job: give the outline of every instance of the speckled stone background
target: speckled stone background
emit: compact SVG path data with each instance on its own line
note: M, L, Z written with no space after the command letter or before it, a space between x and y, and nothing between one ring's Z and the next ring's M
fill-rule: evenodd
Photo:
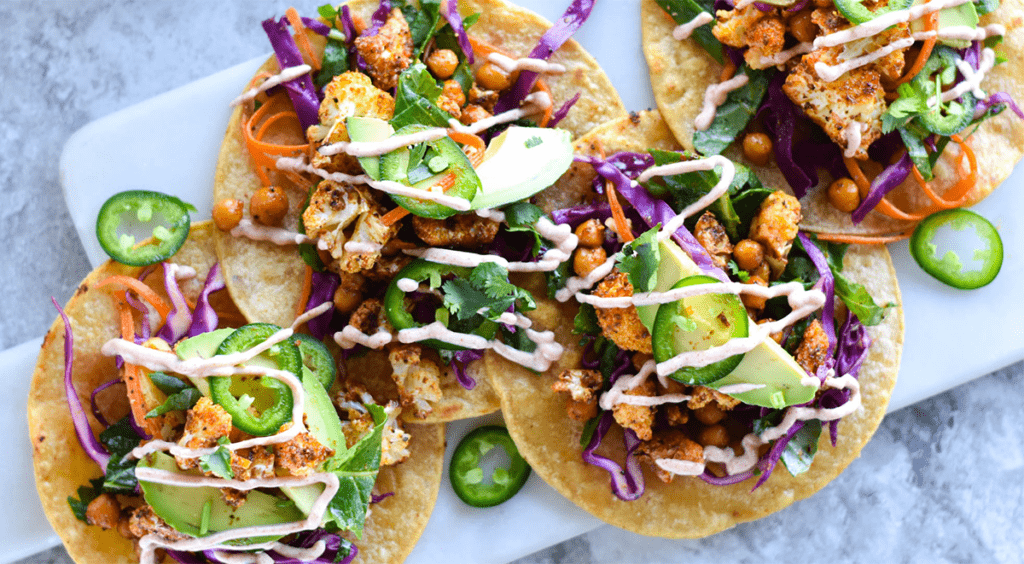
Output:
M269 51L258 21L287 8L287 2L230 3L182 0L171 3L139 2L60 2L0 1L0 225L0 277L4 285L0 298L0 350L42 335L54 318L49 296L65 301L90 268L66 210L56 165L64 143L75 130L95 119ZM845 473L816 496L769 517L700 541L669 541L639 537L607 526L519 560L520 564L644 562L849 562L979 563L1024 562L1024 365L1017 364L887 416L873 441ZM33 564L70 561L59 547L21 561ZM316 2L296 2L302 13L312 12ZM640 58L623 63L644 69ZM600 0L596 10L617 0ZM117 174L117 162L111 162L111 174Z

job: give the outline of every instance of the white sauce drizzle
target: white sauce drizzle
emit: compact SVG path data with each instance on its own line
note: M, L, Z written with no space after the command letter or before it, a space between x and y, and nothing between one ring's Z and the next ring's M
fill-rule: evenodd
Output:
M846 147L843 154L845 158L850 158L854 157L860 147L862 139L862 132L866 130L869 125L854 121L844 129L843 136L847 143Z
M554 341L554 333L550 331L539 332L528 328L524 328L529 339L537 345L535 350L531 353L512 348L497 340L489 340L480 336L452 331L439 322L434 322L422 327L402 329L398 333L398 342L411 343L434 339L471 349L491 349L505 358L525 367L542 372L548 369L553 362L558 360L564 351L563 347Z
M914 44L915 40L911 37L906 37L893 42L868 54L845 61L835 65L829 65L823 62L819 62L814 65L814 69L820 78L827 83L833 82L846 73L857 68L861 67L901 49L908 48Z
M356 254L369 254L379 252L383 247L383 245L379 243L368 242L364 241L347 241L343 246L344 251Z
M672 35L675 40L681 41L689 38L696 29L713 21L714 17L710 13L702 11L689 22L679 25L673 30Z
M734 77L721 83L712 85L707 88L704 95L703 107L693 123L696 130L703 131L707 130L711 125L713 121L718 107L724 103L729 93L746 85L749 80L748 76L741 74Z
M512 122L544 111L553 104L551 98L546 92L538 91L527 96L524 100L524 105L519 108L513 109L491 117L476 122L468 126L463 125L457 120L453 118L449 120L449 126L455 131L462 133L476 134L496 125Z
M816 38L813 43L814 49L837 46L846 43L875 35L895 25L919 19L931 13L963 4L972 0L931 0L925 3L907 9L894 11L878 16L867 22L849 28Z
M248 219L242 219L239 224L230 231L232 237L244 237L252 240L261 241L266 241L280 246L297 245L308 243L315 243L316 240L300 233L277 227L259 225Z
M770 57L762 57L760 60L760 66L764 67L771 66L777 66L782 65L795 57L811 52L814 48L812 42L802 42L786 50L780 52Z
M343 141L323 146L318 149L319 154L326 156L331 156L344 153L357 157L367 157L383 155L407 146L433 141L447 136L447 130L443 128L432 128L420 132L402 135L396 135L380 141L367 141L361 142Z
M341 332L334 333L334 340L342 349L349 349L353 348L357 345L361 345L373 349L379 349L393 341L393 335L389 332L384 330L380 330L373 335L368 335L360 331L352 325L346 325Z
M530 58L525 58L513 59L497 52L493 52L488 55L487 59L507 73L512 73L518 71L526 71L549 75L563 74L566 70L565 66L557 63L552 63L542 59Z
M656 396L628 395L627 392L640 386L655 372L655 360L647 360L635 376L620 376L609 390L603 393L599 400L599 406L605 410L611 410L617 405L653 406L671 403L682 403L690 400L691 396L680 394L665 394Z
M917 32L912 35L915 40L920 41L932 38L954 40L979 41L986 39L993 36L1006 35L1006 27L997 23L988 25L983 27L975 28L968 26L950 26L937 30Z
M251 89L234 99L229 105L233 107L253 99L260 93L270 89L278 85L300 77L305 74L309 73L313 68L309 65L303 64L283 69L280 73L267 79L258 86Z
M584 277L573 276L568 279L565 286L557 291L555 296L557 301L562 302L566 302L575 295L579 298L581 290L586 290L591 288L599 281L606 277L615 268L615 261L614 256L608 258L606 261L594 269Z
M415 280L408 278L402 278L397 281L396 285L399 289L407 293L415 291L418 289L419 285Z
M956 99L970 90L977 98L982 99L987 97L985 92L981 89L980 85L985 75L995 64L995 52L989 48L985 48L982 52L979 69L973 69L970 64L963 60L956 60L957 68L964 77L964 80L951 89L941 94L941 102L946 103ZM938 105L940 97L936 95L929 100L929 105L933 107Z

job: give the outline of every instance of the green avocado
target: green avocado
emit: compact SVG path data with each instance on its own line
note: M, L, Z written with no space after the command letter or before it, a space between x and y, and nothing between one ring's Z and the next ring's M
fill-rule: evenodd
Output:
M219 346L235 330L230 328L224 328L201 334L181 340L174 346L174 351L180 359L185 360L196 358L208 359L214 356ZM207 378L189 378L205 397L210 395L209 384Z
M189 487L139 481L146 502L150 504L156 514L177 531L194 536L201 536L204 509L208 504L210 508L205 535L226 530L252 526L288 523L302 520L305 516L293 503L258 491L250 491L242 507L234 508L222 501L220 489L212 487ZM155 453L138 462L140 467L150 467L185 474L194 474L180 471L172 456L162 453ZM234 542L238 544L250 544L275 540L280 536L243 539Z
M353 116L346 119L346 126L349 137L353 142L371 142L382 141L394 135L394 128L386 121L378 118ZM380 157L375 156L371 157L359 157L358 160L368 176L375 180L381 180L380 165Z
M562 129L511 126L503 133L491 141L485 153L484 160L475 170L481 181L481 190L472 201L472 209L494 208L528 198L553 184L569 167L574 159L570 132Z
M938 29L941 30L945 28L957 26L965 26L976 29L980 20L974 2L966 2L966 3L939 11ZM960 39L941 39L937 42L958 49L962 49L970 46L971 41ZM924 32L924 18L911 21L911 33ZM914 5L922 4L927 0L915 0Z
M805 403L814 397L817 388L802 385L801 380L807 374L786 351L772 339L765 339L757 347L746 353L738 366L723 378L704 385L716 389L733 384L751 384L764 386L755 390L730 395L747 404L773 408L778 408ZM671 240L660 241L660 260L658 268L658 278L654 291L667 291L681 279L703 273L688 255ZM653 328L658 306L642 306L637 308L641 320L648 328ZM677 350L686 350L684 343L677 343Z

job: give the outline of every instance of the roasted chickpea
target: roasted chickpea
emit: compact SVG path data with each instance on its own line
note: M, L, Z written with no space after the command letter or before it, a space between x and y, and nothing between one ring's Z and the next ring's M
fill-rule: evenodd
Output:
M123 513L120 518L117 525L117 530L119 534L123 537L127 539L132 539L137 537L131 532L130 525L130 515L126 513Z
M836 180L829 186L828 193L828 198L833 207L845 213L851 213L860 205L860 196L857 185L852 179L844 177Z
M250 200L250 212L255 222L267 226L279 226L287 213L289 205L288 197L281 188L274 186L259 188L252 196Z
M724 426L718 424L703 428L698 435L698 442L703 446L713 446L723 448L727 446L730 438L728 433Z
M765 133L747 133L743 140L743 153L746 158L756 165L761 166L767 165L771 158L773 149L771 139Z
M737 264L741 269L752 272L760 266L764 259L764 248L761 243L750 239L743 239L734 246L733 252L733 256Z
M721 409L717 403L711 402L693 411L695 418L706 425L713 425L718 423L725 417L726 413Z
M765 306L767 299L763 297L757 296L751 293L743 293L741 296L741 300L744 305L749 311L760 312ZM756 285L764 287L768 286L767 281L758 276L751 276L748 280L748 284Z
M334 294L333 299L334 306L336 310L342 313L348 313L354 311L362 301L362 293L359 291L354 291L350 288L339 285Z
M229 231L239 224L243 216L244 208L244 204L241 200L235 199L225 199L216 203L212 210L212 218L217 228L223 231Z
M457 55L451 49L439 49L432 52L426 61L429 70L435 77L442 80L450 78L455 72L459 62Z
M105 530L117 527L121 516L120 506L114 495L109 493L103 493L88 504L86 512L87 523L97 526Z
M804 42L809 42L813 41L818 31L817 25L812 20L812 10L806 9L800 11L789 20L789 27L790 33L797 41Z
M492 90L501 91L510 87L512 83L512 76L493 63L488 62L482 65L476 70L475 77L476 82L485 89Z
M607 260L607 254L603 247L589 248L583 247L576 250L573 263L574 270L578 276L584 277Z
M466 105L466 97L459 83L454 80L448 80L443 83L443 96L451 100L460 108Z
M648 353L638 352L631 357L632 364L635 369L639 371L643 366L648 361L653 359L653 355Z
M579 240L580 247L595 248L601 246L604 241L604 235L605 227L598 219L590 219L580 224L576 229L575 234Z
M492 117L492 114L482 107L474 104L469 104L462 110L462 114L459 119L465 125L470 125L479 121Z

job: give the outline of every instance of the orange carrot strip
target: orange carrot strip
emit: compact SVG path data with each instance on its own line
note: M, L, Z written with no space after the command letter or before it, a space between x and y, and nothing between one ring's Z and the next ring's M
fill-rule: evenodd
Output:
M605 185L606 195L608 199L609 205L618 235L625 242L630 242L634 240L629 224L625 217L623 210L617 196L613 182L606 180ZM606 156L602 142L599 139L595 141L595 147L600 158L603 160Z
M145 416L148 412L141 380L144 374L139 366L125 362L123 366L122 379L126 386L126 390L133 418L148 433L154 436L160 431L159 426L155 420L147 419ZM134 322L130 307L123 296L114 294L114 298L118 310L120 321L121 338L128 341L134 342L135 334Z
M295 316L296 318L303 314L309 301L312 289L312 277L313 269L308 265L306 265L303 281L302 289L296 309Z
M96 288L114 284L119 284L133 291L155 308L164 323L172 308L159 296L155 293L153 289L136 279L125 275L113 275L104 279L94 286Z
M383 216L381 218L381 223L385 226L390 226L406 216L410 213L407 209L400 207L396 207L388 212Z
M478 54L483 57L485 57L492 53L498 53L512 58L516 58L511 53L471 35L469 38L474 54Z
M546 127L552 116L554 104L550 89L546 83L542 78L538 78L536 82L537 91L538 90L546 93L551 102L545 110L542 118L539 124L540 127Z
M298 13L294 7L291 7L286 10L285 14L295 32L296 43L299 49L303 51L309 58L311 66L316 70L320 70L321 66L320 60L316 56L309 39L305 26Z
M281 98L275 97L263 105L242 124L242 134L247 148L254 162L257 175L265 186L271 183L266 169L276 170L276 161L279 156L295 156L308 150L310 144L296 145L282 145L261 141L264 137L274 126L291 118L297 120L297 115L284 104L277 101ZM275 112L279 108L285 111Z
M730 58L726 57L725 64L720 75L719 82L724 82L731 79L735 74L737 67Z
M860 168L859 162L851 158L844 158L844 162L852 180L857 184L859 192L865 196L870 190L870 182ZM916 214L909 214L900 210L891 204L884 196L879 202L874 209L894 219L910 221L918 221L924 218L927 214L922 215Z
M911 236L913 229L908 229L906 231L891 235L886 236L882 235L877 236L867 235L854 235L838 233L816 233L817 239L838 243L861 244L885 244L905 239Z
M936 42L936 37L932 37L924 40L916 60L909 70L900 78L895 83L896 87L913 79L919 73L930 56ZM934 12L925 17L925 31L935 31L938 27L939 12Z

